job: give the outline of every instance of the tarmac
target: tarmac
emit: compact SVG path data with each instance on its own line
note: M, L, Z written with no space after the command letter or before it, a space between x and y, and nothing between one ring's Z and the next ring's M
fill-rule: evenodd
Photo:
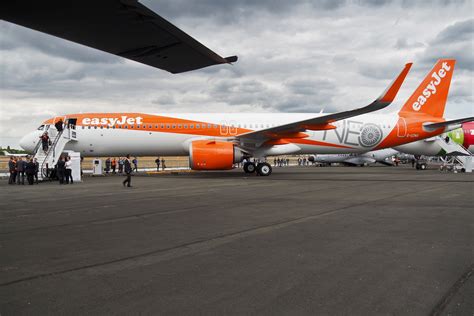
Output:
M472 315L474 311L474 174L443 173L435 170L418 171L404 167L302 167L276 168L270 177L246 176L241 171L146 174L133 176L131 189L122 187L120 176L86 177L82 183L61 186L55 182L32 186L9 186L4 179L0 183L0 315L47 314L160 314L359 315Z

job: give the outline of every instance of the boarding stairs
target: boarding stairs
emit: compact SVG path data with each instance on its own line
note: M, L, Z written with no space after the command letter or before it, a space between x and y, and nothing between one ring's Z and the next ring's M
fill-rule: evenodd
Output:
M443 150L445 151L446 155L452 157L451 163L453 164L458 163L461 169L462 169L466 172L472 172L473 164L473 155L463 146L455 142L449 138L445 139L437 135L436 141ZM446 158L445 162L449 162L449 159Z
M48 178L49 174L49 170L54 168L59 160L64 149L67 143L71 141L77 141L75 126L70 126L66 125L62 131L58 131L54 126L49 126L46 131L47 131L50 138L51 144L46 152L43 150L41 141L40 139L37 145L36 145L34 153L35 153L34 158L36 158L39 165L38 179L41 180Z

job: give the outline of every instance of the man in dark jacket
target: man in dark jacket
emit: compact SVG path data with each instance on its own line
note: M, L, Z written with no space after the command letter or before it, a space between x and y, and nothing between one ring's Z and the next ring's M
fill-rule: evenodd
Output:
M57 174L59 181L60 184L64 184L65 170L66 169L64 157L61 156L57 164Z
M63 124L64 124L61 118L59 121L58 121L54 124L58 132L62 132L63 130Z
M127 187L131 187L131 179L132 167L130 159L130 155L127 155L125 159L124 160L124 171L126 175L126 179L123 181L123 185L124 187L127 183Z
M20 157L18 161L17 162L17 184L21 184L24 185L25 181L25 176L26 162Z
M37 185L39 181L38 180L39 164L37 160L37 158L34 158L33 162L35 166L35 169L34 178Z
M48 151L49 144L50 140L47 131L40 136L40 137L42 145L42 148L45 153Z
M16 182L16 162L14 158L15 157L10 157L9 163L8 164L10 177L9 178L9 184L15 184Z
M36 167L34 161L33 163L33 159L30 159L28 163L26 164L25 173L26 171L27 180L29 185L33 185L34 183L34 176Z

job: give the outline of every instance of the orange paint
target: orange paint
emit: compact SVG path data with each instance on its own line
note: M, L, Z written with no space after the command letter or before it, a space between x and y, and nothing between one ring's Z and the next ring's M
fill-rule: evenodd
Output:
M227 170L233 168L234 158L234 144L230 142L223 142L204 140L200 140L196 141L193 141L190 146L190 167L194 170Z

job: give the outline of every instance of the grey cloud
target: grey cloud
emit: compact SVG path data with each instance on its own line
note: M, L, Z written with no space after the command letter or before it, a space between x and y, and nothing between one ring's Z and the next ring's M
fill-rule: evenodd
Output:
M456 69L463 71L474 71L474 44L473 40L474 36L474 19L470 19L468 20L455 22L455 23L444 28L429 44L426 48L421 57L421 61L426 65L431 65L441 58L452 58L456 59Z

